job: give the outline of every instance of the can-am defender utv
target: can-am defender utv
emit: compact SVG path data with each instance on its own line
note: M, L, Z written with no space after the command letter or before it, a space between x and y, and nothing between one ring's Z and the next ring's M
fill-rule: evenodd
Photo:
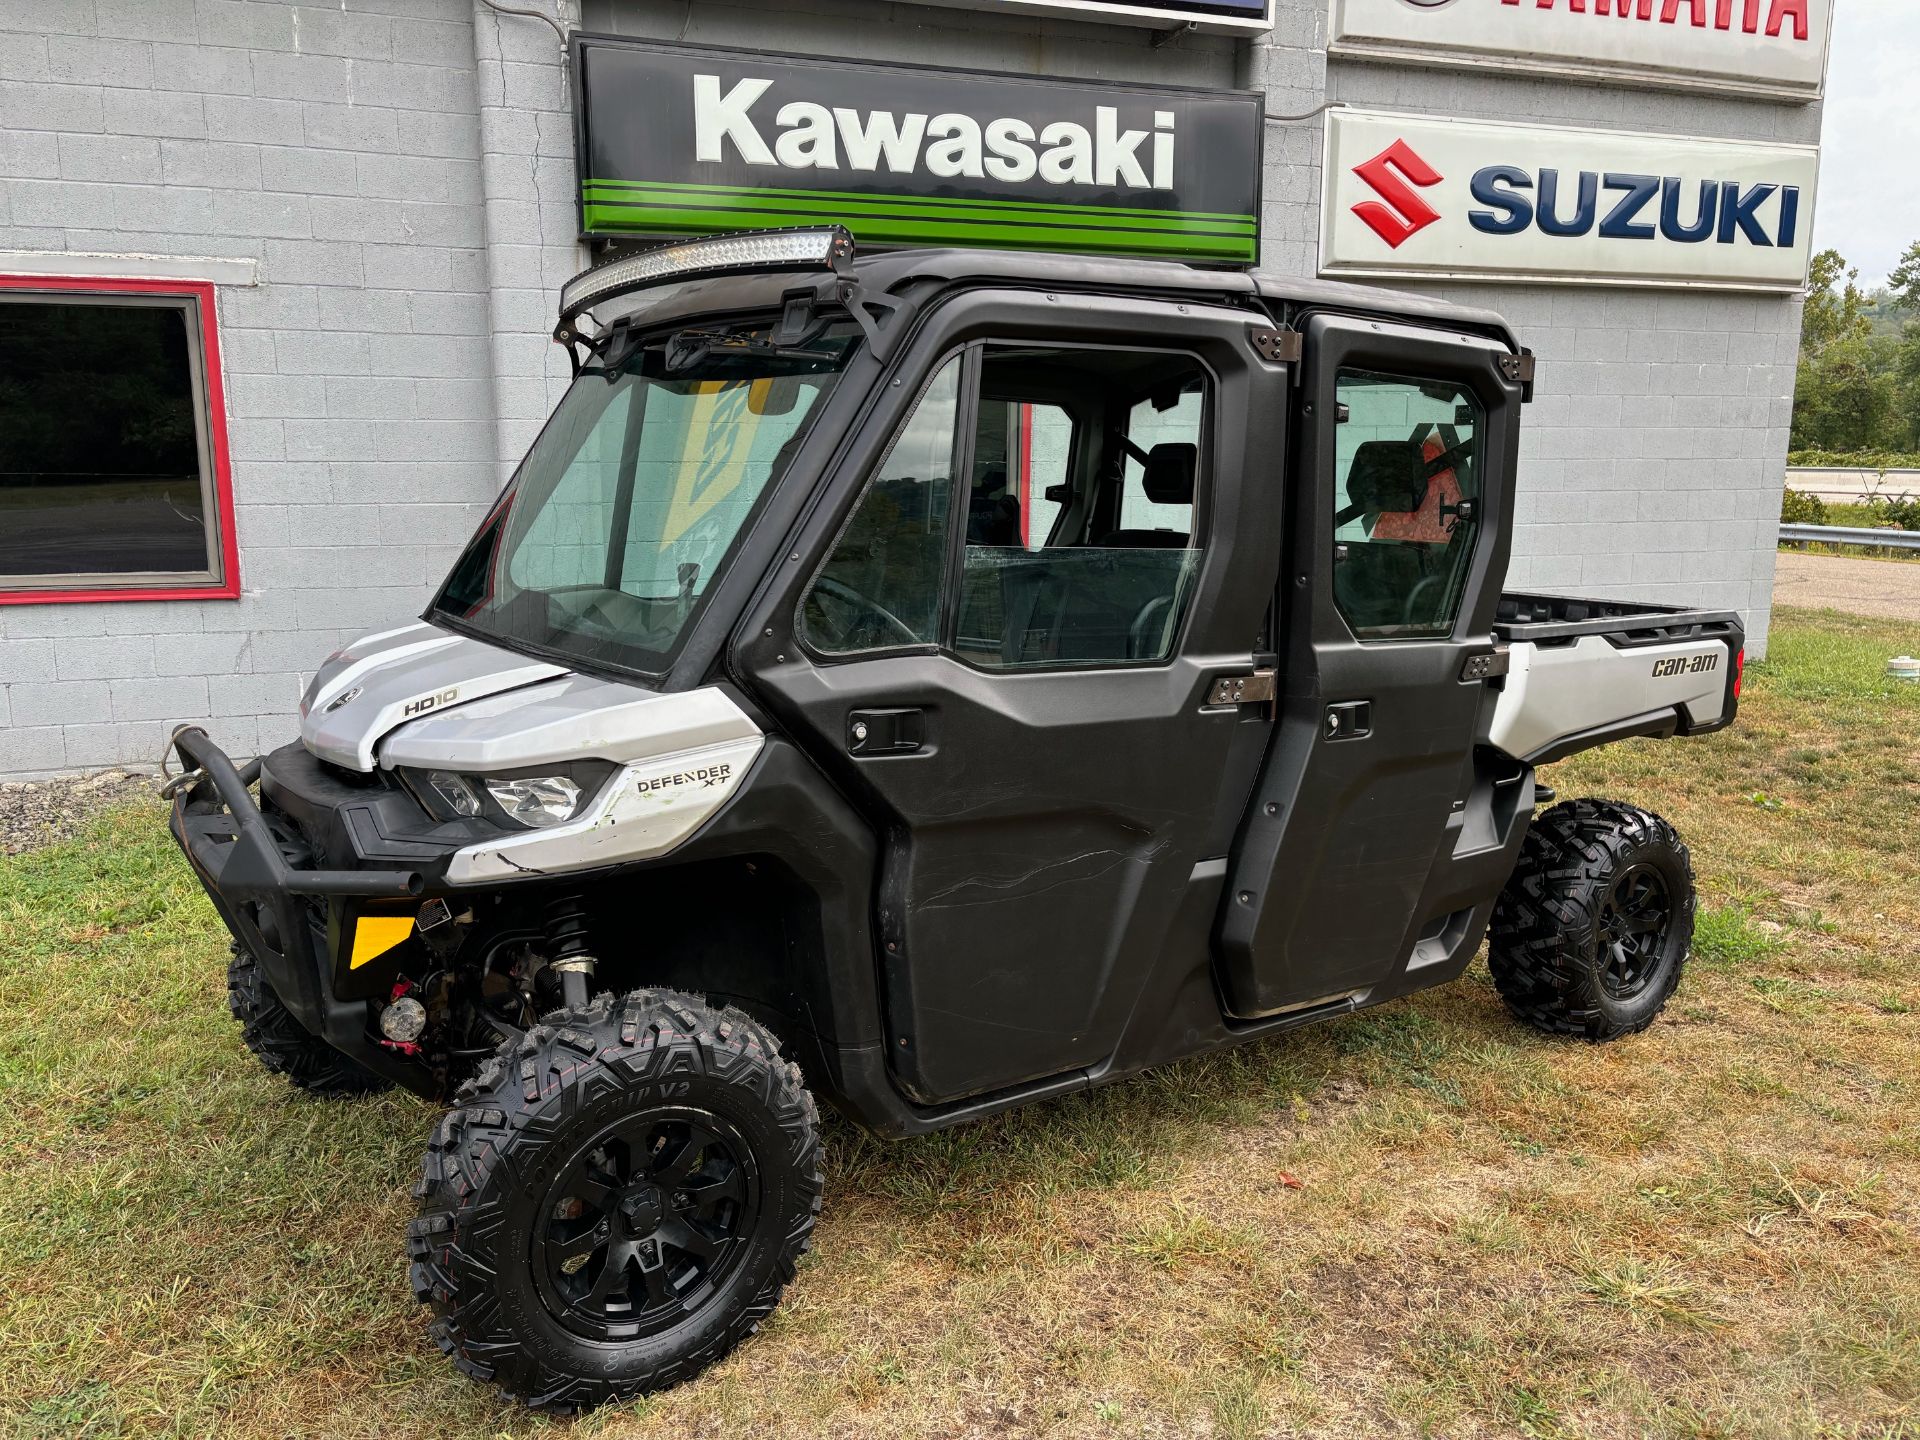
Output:
M398 1084L453 1104L430 1141L409 1239L412 1282L454 1364L539 1405L574 1408L674 1383L728 1352L773 1308L808 1242L822 1190L815 1095L878 1135L910 1136L1388 1000L1459 976L1490 927L1493 979L1518 1017L1596 1041L1645 1028L1676 985L1694 922L1688 854L1665 821L1615 802L1572 800L1536 816L1535 765L1617 738L1709 732L1733 721L1744 637L1735 615L1503 593L1529 356L1495 315L1383 291L1154 262L948 250L856 256L844 231L800 231L692 242L604 263L565 288L557 338L575 352L578 377L420 623L362 639L326 660L303 699L301 741L237 766L199 729L180 731L171 827L235 938L230 999L252 1049L303 1089L334 1094Z

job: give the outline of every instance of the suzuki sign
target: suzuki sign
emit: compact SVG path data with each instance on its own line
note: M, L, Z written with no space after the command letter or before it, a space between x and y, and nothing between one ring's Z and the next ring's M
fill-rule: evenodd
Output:
M1805 101L1818 98L1822 90L1834 0L1331 0L1329 53L1354 58L1620 80L1647 85L1749 94Z
M582 237L661 237L839 223L870 245L962 245L1124 254L1243 264L1257 259L1263 116L1259 95L864 63L576 35L574 53Z
M1808 270L1818 158L1815 148L1532 125L1512 125L1346 110L1328 115L1320 267L1323 276L1538 281L1789 291L1803 287Z

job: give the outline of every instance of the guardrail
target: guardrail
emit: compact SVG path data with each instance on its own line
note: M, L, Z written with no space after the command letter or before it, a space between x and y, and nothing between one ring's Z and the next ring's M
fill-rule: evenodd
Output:
M1878 547L1920 552L1920 533L1893 529L1875 529L1798 524L1782 524L1779 528L1780 541Z

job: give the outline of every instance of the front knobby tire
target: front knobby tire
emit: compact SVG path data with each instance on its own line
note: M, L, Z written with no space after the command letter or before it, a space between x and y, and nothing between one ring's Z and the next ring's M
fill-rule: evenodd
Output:
M228 1003L230 1012L242 1027L243 1042L267 1070L283 1076L293 1086L317 1097L330 1098L370 1094L389 1089L392 1082L368 1069L306 1030L281 1000L250 952L236 942L232 947L228 975Z
M1691 945L1695 919L1695 889L1688 851L1669 822L1652 813L1618 802L1580 798L1552 807L1534 820L1513 874L1495 906L1489 933L1489 967L1498 990L1511 1013L1540 1030L1600 1042L1639 1032L1650 1026L1676 988Z
M743 1013L673 992L644 990L556 1013L485 1063L438 1126L426 1152L408 1244L414 1293L435 1312L429 1332L458 1369L544 1410L577 1410L672 1386L726 1356L773 1310L809 1243L823 1189L817 1110L796 1066L782 1058L771 1035Z

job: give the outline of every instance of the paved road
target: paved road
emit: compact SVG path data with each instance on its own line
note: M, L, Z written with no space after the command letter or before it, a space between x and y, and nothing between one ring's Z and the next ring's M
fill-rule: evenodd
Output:
M1920 622L1920 563L1799 553L1784 550L1779 553L1774 597L1776 604L1807 608L1829 608L1856 614Z

